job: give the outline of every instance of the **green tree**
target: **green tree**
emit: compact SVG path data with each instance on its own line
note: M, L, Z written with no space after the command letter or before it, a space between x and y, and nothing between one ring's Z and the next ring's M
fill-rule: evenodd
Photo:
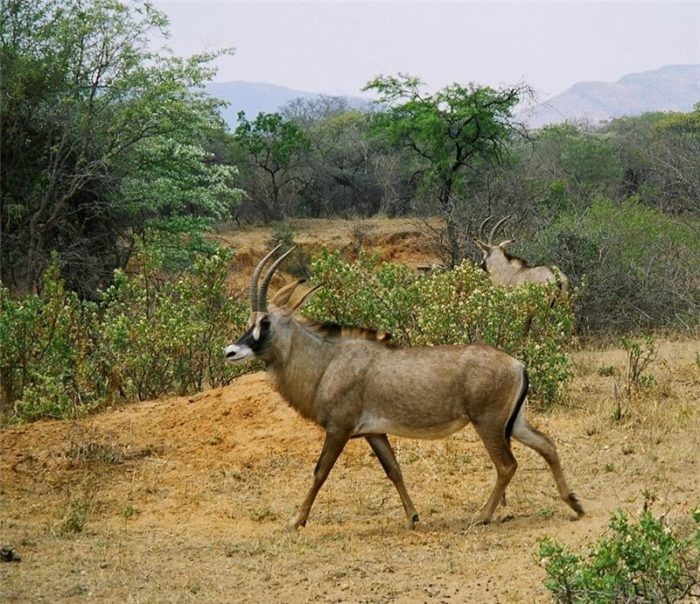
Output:
M671 114L665 117L657 126L654 133L658 138L658 153L656 157L659 175L663 176L664 188L670 209L677 211L689 210L697 216L700 211L700 102L697 102L691 112Z
M281 111L284 117L297 123L305 132L311 143L311 148L304 156L297 173L303 182L299 195L301 213L316 217L327 216L350 216L391 215L400 211L400 198L404 195L402 179L403 154L382 144L381 140L368 136L371 108L369 100L364 104L341 97L321 97L296 99L283 107Z
M666 213L678 214L688 212L697 214L700 209L700 103L689 113L650 112L637 116L617 118L600 131L614 149L622 170L622 181L621 192L625 197L634 196L647 205L652 205Z
M13 288L37 288L52 249L58 251L68 286L90 296L108 281L114 268L125 264L133 249L134 235L150 226L182 216L214 217L226 212L239 193L232 186L233 168L212 162L203 147L208 132L223 128L216 109L220 103L205 94L201 85L214 74L209 63L218 53L203 54L184 59L149 50L149 40L167 33L167 19L147 2L128 3L117 0L5 0L0 17L2 197L1 279Z
M304 201L313 212L353 216L365 216L375 214L381 208L383 195L382 187L377 180L378 145L367 137L368 116L358 111L350 111L326 117L307 130L312 143L312 151L309 164L309 186L304 195Z
M654 133L657 129L657 124L665 119L667 114L660 112L649 112L641 115L621 117L611 121L603 130L619 159L622 173L621 192L624 196L638 195L649 204L658 205L661 197L661 191L655 181L656 161L654 157Z
M378 103L385 109L373 115L372 131L392 145L406 150L415 160L415 173L419 174L425 190L436 195L438 210L445 220L452 265L458 264L464 254L460 241L457 222L458 200L469 193L470 176L482 166L500 162L507 152L507 143L519 130L511 118L513 108L529 90L525 87L515 87L498 90L474 85L463 86L456 83L446 87L431 95L421 91L423 84L418 78L400 74L396 76L379 76L365 85L365 90L374 90L378 95Z
M286 119L279 113L259 113L252 122L247 119L244 112L239 112L238 123L234 136L235 140L246 153L247 159L254 172L262 173L265 177L262 187L256 190L249 190L248 193L255 196L255 201L266 220L286 218L288 214L288 204L283 204L282 191L298 180L293 170L295 164L301 153L309 148L310 144L302 129L294 122Z
M609 138L598 132L591 132L570 123L548 126L537 133L533 155L529 160L530 176L537 184L536 196L540 202L540 207L553 215L576 206L588 206L596 197L613 195L620 187L622 176L619 156Z

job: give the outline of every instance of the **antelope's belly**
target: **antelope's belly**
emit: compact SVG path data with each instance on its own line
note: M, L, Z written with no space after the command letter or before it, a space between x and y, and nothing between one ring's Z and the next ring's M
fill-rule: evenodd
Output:
M426 423L425 419L419 424L401 420L383 417L370 413L364 413L361 419L353 433L354 437L369 434L389 434L402 437L424 439L437 439L446 437L464 427L470 420L464 416L444 422Z

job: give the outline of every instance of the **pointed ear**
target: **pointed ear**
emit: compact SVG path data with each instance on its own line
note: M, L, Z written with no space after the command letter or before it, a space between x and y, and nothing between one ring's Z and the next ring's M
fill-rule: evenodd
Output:
M285 314L291 314L304 304L305 301L318 289L324 285L322 283L311 288L300 288L293 293L289 300L285 309Z
M489 246L485 243L480 240L480 239L475 238L473 239L475 243L484 253L488 253L489 249Z
M270 306L277 310L278 312L283 310L288 303L290 299L297 287L304 283L307 279L300 279L284 286L277 291L270 304Z
M503 250L505 247L507 245L516 241L515 239L509 239L511 240L506 240L497 245L499 246L498 247Z

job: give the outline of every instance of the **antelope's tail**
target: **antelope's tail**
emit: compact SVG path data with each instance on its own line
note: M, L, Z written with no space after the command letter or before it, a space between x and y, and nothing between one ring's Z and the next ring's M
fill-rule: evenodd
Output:
M529 385L529 380L526 367L523 364L522 371L522 379L521 388L517 399L516 400L506 425L505 434L506 443L509 445L514 425L518 415L521 411L523 405L528 393Z

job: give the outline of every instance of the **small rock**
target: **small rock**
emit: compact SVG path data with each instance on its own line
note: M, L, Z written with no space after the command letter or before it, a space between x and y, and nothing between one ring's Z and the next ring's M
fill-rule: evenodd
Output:
M21 558L15 551L11 546L4 546L0 548L0 562L20 562Z

